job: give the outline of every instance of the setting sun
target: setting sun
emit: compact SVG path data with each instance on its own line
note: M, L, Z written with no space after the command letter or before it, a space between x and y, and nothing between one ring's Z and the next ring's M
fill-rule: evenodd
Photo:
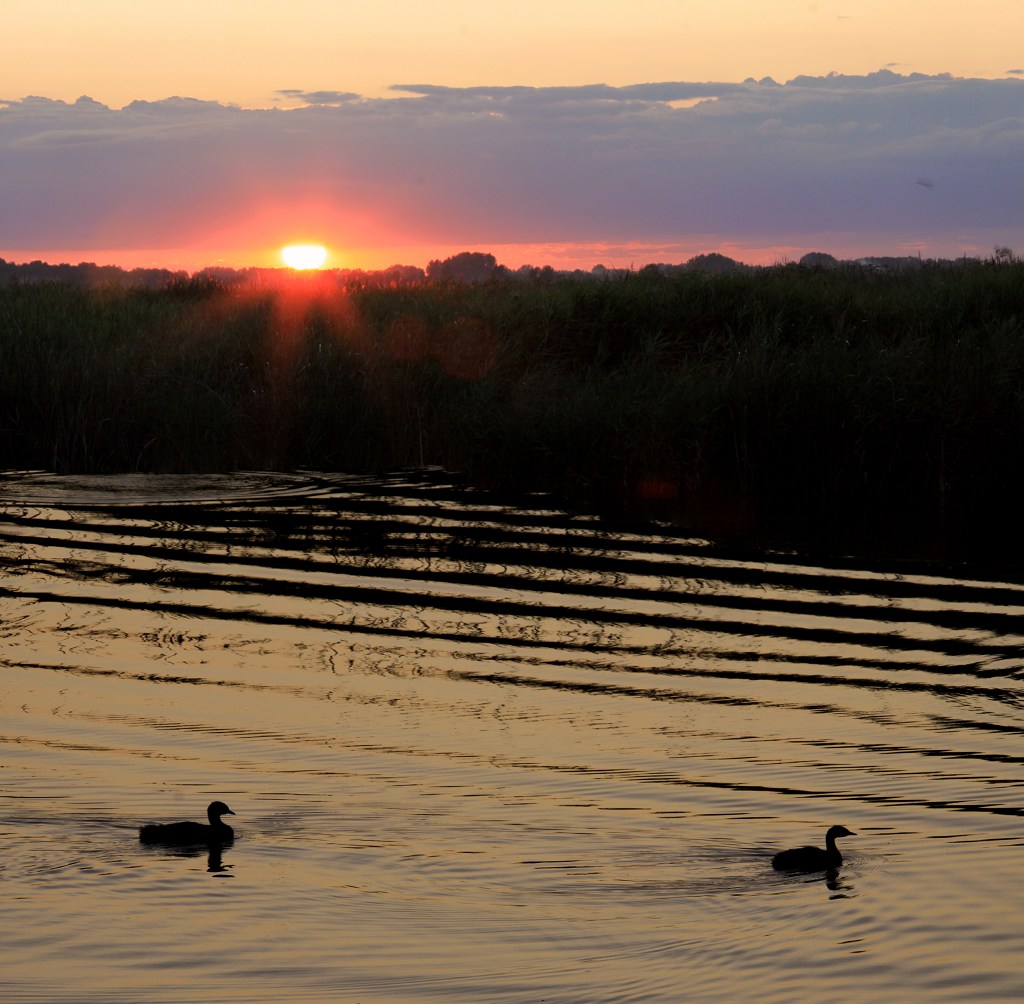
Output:
M285 246L281 251L281 258L288 267L297 270L317 269L322 267L327 257L327 250L323 245L307 244Z

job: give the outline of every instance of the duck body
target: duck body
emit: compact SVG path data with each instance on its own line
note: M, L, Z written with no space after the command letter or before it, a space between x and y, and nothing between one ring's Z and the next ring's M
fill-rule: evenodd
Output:
M139 838L142 843L178 846L201 845L224 845L233 842L234 834L232 827L222 821L221 816L228 814L235 815L223 801L214 801L208 807L207 814L210 821L206 824L189 821L166 824L151 824L140 827Z
M836 838L856 835L843 826L837 825L829 828L826 834L826 849L813 846L794 848L779 852L773 858L772 863L774 870L810 872L831 870L839 867L844 860L836 844Z

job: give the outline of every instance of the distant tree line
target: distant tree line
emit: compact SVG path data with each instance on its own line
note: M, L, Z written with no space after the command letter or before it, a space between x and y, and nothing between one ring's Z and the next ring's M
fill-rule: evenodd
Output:
M38 260L20 264L0 259L0 284L53 282L86 288L112 285L126 288L159 289L196 280L213 282L227 287L240 284L269 285L281 276L292 274L290 269L276 268L211 266L191 273L163 268L136 268L127 270L115 265L101 265L91 262L51 264ZM633 268L610 268L598 263L589 270L557 270L550 266L523 265L515 270L499 263L492 253L465 251L441 260L431 260L425 269L418 266L396 264L382 270L328 269L318 272L342 285L378 286L389 287L423 283L480 283L498 280L611 279L635 272ZM952 260L923 259L919 256L869 257L844 261L822 251L804 254L795 265L805 268L827 270L852 267L887 272L918 269L928 265L953 265L979 261L975 257ZM699 254L682 263L647 263L635 271L649 277L669 277L691 273L706 275L751 274L765 267L746 265L718 252ZM993 264L1010 264L1022 260L1010 248L998 246L986 261ZM780 263L779 267L794 267L794 263Z
M39 260L18 264L0 258L0 283L18 282L23 283L56 282L82 287L93 287L107 285L157 289L188 278L188 272L160 268L138 268L126 270L114 265L100 265L90 262L83 262L76 264L51 264Z

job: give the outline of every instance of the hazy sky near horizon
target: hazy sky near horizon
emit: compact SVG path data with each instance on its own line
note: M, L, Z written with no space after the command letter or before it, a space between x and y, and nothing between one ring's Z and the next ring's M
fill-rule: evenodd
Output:
M75 251L128 264L265 264L280 243L304 238L330 245L334 264L377 266L470 248L492 250L505 262L639 264L717 249L750 260L796 252L956 254L1022 244L1024 133L1024 5L1014 0L815 0L719 0L714 5L672 0L524 0L500 6L450 0L373 5L315 0L228 2L181 0L172 7L124 0L5 0L0 8L0 255L76 258Z

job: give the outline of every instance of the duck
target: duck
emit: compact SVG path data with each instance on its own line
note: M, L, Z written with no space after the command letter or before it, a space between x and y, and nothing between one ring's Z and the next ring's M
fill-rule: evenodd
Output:
M807 846L789 849L779 852L773 857L772 864L774 869L784 871L803 871L807 872L831 870L839 867L843 861L842 855L836 845L837 838L857 835L842 825L833 825L826 832L826 849L813 846Z
M139 838L142 843L182 846L202 844L222 846L233 841L234 833L232 827L222 821L221 817L228 814L235 814L224 802L218 800L210 803L207 810L208 824L187 821L164 824L151 824L142 826L139 831Z

